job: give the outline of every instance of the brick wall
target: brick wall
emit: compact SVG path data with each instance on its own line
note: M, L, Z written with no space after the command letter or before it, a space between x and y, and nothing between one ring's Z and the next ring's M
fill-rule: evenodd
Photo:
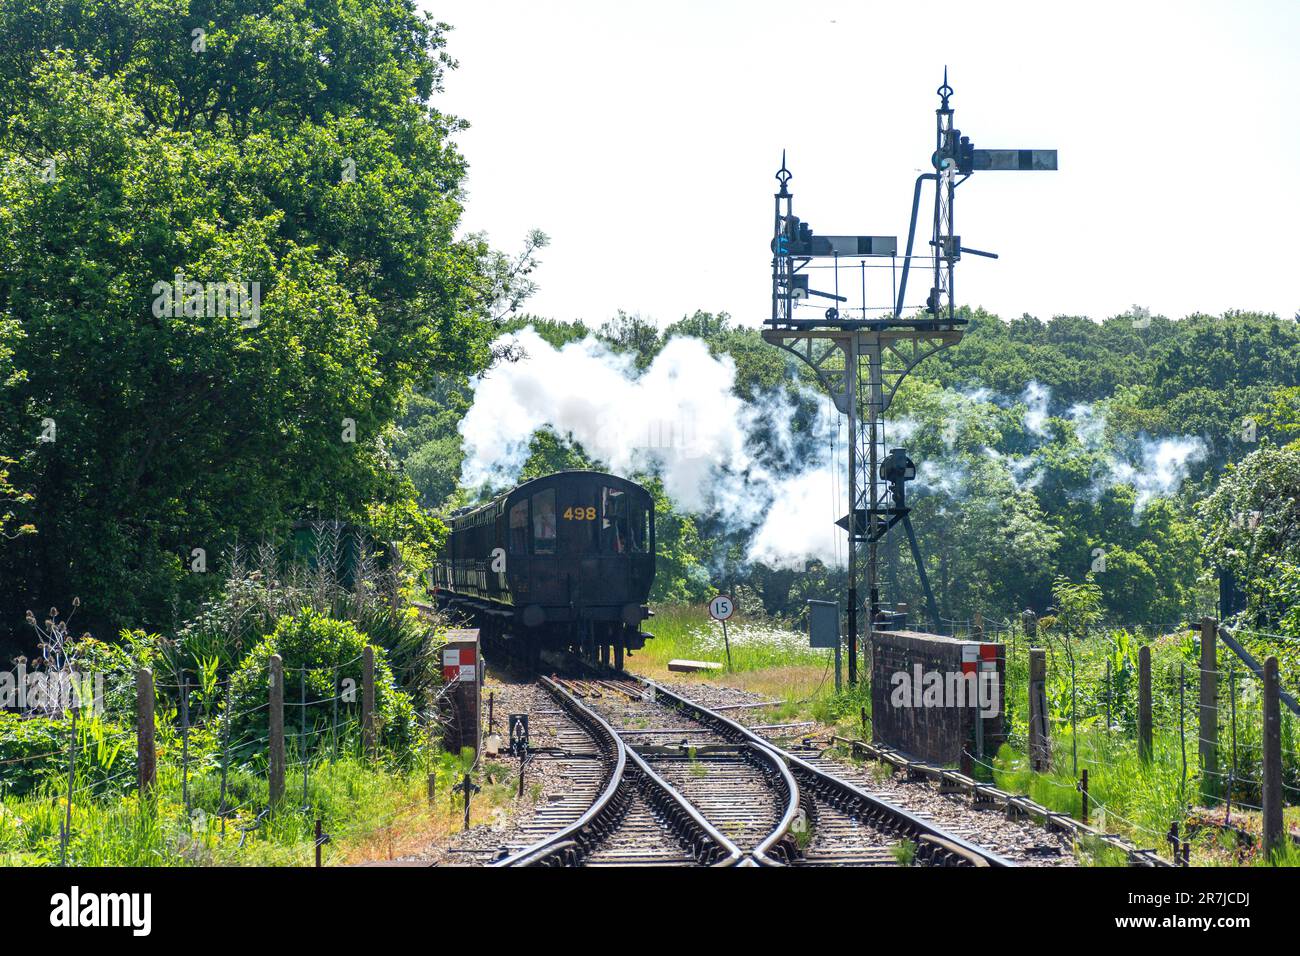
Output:
M935 763L958 766L964 744L972 754L992 755L1005 739L1005 658L1004 645L971 641L912 631L875 632L871 641L871 684L873 741ZM988 707L995 715L981 718L971 684L957 675L973 671L983 683Z

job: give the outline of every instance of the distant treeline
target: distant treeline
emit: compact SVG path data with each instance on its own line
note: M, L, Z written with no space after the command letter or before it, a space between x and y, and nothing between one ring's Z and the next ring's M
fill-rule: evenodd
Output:
M1300 435L1300 324L1276 316L1245 313L1168 319L1138 310L1099 323L1080 317L1002 319L978 309L962 313L970 320L963 342L924 361L903 385L888 415L887 445L905 445L921 467L911 500L923 554L944 618L1002 617L1022 609L1047 610L1053 579L1092 576L1102 588L1107 615L1114 621L1164 623L1215 609L1218 593L1213 564L1235 565L1241 582L1253 581L1256 606L1285 572L1286 559L1300 564L1300 521L1263 538L1256 512L1300 507L1300 483L1288 487L1286 471L1300 452L1282 447ZM698 600L718 586L737 587L742 600L797 618L807 598L842 593L843 573L826 561L810 560L800 567L769 567L749 560L746 530L711 514L689 514L661 496L656 601ZM808 439L799 457L829 459L829 447L811 440L818 408L808 397L814 382L803 365L724 315L699 312L665 328L623 313L598 328L526 316L510 323L517 328L529 325L554 346L594 336L644 370L672 336L695 336L736 363L735 393L749 402L781 390L795 410L790 429ZM466 499L457 485L461 456L458 423L474 399L467 378L448 376L410 404L394 449L427 506L437 509ZM544 428L535 434L522 478L560 468L600 466L581 448ZM882 598L920 606L920 591L910 554L893 544L883 549ZM1248 489L1239 471L1224 483L1225 472L1251 454ZM1234 533L1253 536L1232 546Z

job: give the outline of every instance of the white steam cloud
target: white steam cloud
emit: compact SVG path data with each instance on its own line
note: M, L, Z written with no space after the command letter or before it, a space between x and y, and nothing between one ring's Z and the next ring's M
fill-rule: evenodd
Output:
M1094 502L1109 488L1123 484L1135 488L1134 521L1154 499L1174 494L1189 474L1191 465L1204 460L1208 451L1205 441L1196 435L1155 439L1142 435L1128 439L1115 437L1108 446L1106 438L1107 418L1105 403L1076 403L1069 408L1064 416L1072 424L1076 438L1085 449L1102 456L1102 467L1095 475L1089 494ZM1017 488L1036 488L1043 479L1041 448L1035 448L1027 456L1006 455L988 447L981 449L985 455L1002 464ZM1050 415L1051 389L1036 381L1030 381L1018 401L1027 407L1022 421L1028 432L1040 438L1048 437L1047 421ZM1004 408L1013 404L1011 400L980 390L980 397ZM935 490L951 492L951 485L940 480L932 483ZM941 463L934 467L932 474L943 475L953 473Z
M593 336L555 348L529 327L512 337L525 357L496 367L474 381L474 404L459 425L465 456L461 478L466 487L499 489L517 482L535 432L546 427L578 445L611 472L627 476L657 473L674 504L686 512L716 517L728 532L749 532L748 559L774 567L801 568L808 559L843 565L843 532L832 523L844 512L843 421L825 396L815 395L818 413L809 435L795 431L795 406L781 390L748 403L733 392L737 371L729 356L714 357L702 340L679 336L669 341L644 370L637 370L631 355L615 353ZM1105 405L1076 404L1065 413L1082 445L1106 461L1090 492L1096 496L1117 483L1136 488L1135 519L1154 498L1174 492L1207 450L1200 437L1137 438L1107 447ZM954 451L959 436L957 407L944 415L938 436L949 453L920 460L915 491L960 500L972 493L970 464ZM987 447L974 450L1001 464L1017 488L1034 488L1044 478L1043 455L1037 443L1024 454L1009 455ZM1051 390L1034 380L1019 397L1027 433L1046 440ZM902 416L887 423L887 447L905 444L927 425ZM983 389L951 395L955 403L991 403L1009 409L1017 400ZM832 439L838 436L837 455L829 464Z
M593 336L555 348L529 327L513 337L526 357L495 368L474 382L475 403L459 425L465 456L461 479L466 486L499 488L514 483L527 459L531 435L545 426L576 443L616 475L658 474L675 505L690 513L716 515L729 530L754 529L749 558L775 566L800 566L808 557L835 562L837 530L830 515L833 471L818 454L814 468L777 467L796 460L796 438L791 427L795 409L782 392L749 404L734 394L735 364L728 356L714 357L701 339L673 337L644 370L637 370L630 355L615 353ZM817 437L827 446L836 419L825 413L817 421ZM761 459L751 451L761 430L767 449Z
M1026 387L1021 397L1021 401L1027 406L1023 418L1024 424L1027 431L1040 437L1047 437L1046 425L1049 415L1048 410L1050 402L1050 391L1047 387L1036 381L1030 381Z
M1106 415L1094 405L1086 403L1077 403L1070 408L1067 414L1073 424L1076 437L1087 449L1094 450L1100 449L1105 433Z
M1146 438L1140 439L1140 462L1136 465L1122 461L1115 464L1112 470L1114 482L1130 485L1137 491L1134 508L1135 515L1140 514L1154 498L1171 495L1189 474L1189 465L1203 460L1207 452L1206 444L1200 437L1184 437L1154 440Z
M748 558L775 568L802 568L805 559L815 558L831 566L845 563L840 543L845 533L833 524L836 517L845 510L842 503L838 503L839 511L833 515L830 503L835 499L831 468L823 467L804 472L782 482L749 546Z
M555 349L530 327L514 336L526 357L493 369L476 382L474 404L459 426L466 455L461 480L472 487L512 484L527 458L529 441L535 431L548 425L620 474L654 470L662 475L667 493L685 509L700 513L714 504L709 493L717 471L742 472L752 464L744 443L756 412L732 393L736 369L729 357L714 358L699 339L673 338L645 371L637 375L631 356L615 353L593 337Z

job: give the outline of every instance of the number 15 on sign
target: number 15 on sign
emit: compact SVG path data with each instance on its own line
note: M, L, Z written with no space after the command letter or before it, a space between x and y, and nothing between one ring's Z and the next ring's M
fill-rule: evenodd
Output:
M722 626L727 659L727 665L729 672L732 666L727 628L727 620L734 614L734 603L728 595L718 595L709 603L709 613L713 619L721 622Z

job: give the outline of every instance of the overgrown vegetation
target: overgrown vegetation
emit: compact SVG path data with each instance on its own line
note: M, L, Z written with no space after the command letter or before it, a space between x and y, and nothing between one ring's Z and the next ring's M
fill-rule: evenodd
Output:
M318 817L331 841L322 848L325 865L379 859L425 850L461 828L463 801L452 789L466 770L459 759L430 760L424 757L405 769L377 765L349 751L335 760L319 759L308 765L308 784L304 803L301 771L289 779L290 798L273 814L264 814L266 778L251 767L237 767L228 774L227 792L237 800L236 809L220 815L220 779L209 763L196 762L189 779L189 811L183 802L180 769L172 759L160 763L156 796L141 801L133 791L120 796L86 795L74 788L71 835L65 853L60 841L66 810L66 793L54 786L23 797L6 797L0 804L0 865L53 865L62 861L78 866L313 865L315 822ZM486 784L471 806L473 824L493 819L494 810L512 802L515 787L502 773L495 784ZM428 774L436 774L435 802L427 803Z
M413 851L410 840L444 835L454 821L451 786L471 770L472 760L441 752L435 696L441 679L428 662L437 658L439 622L422 619L400 596L411 581L383 569L368 556L369 538L361 535L345 567L339 560L338 534L320 525L311 558L297 559L263 547L257 571L233 561L223 591L172 639L141 631L124 632L116 643L71 638L56 610L40 631L45 663L55 660L102 678L102 698L79 697L76 715L59 705L46 707L51 716L0 713L0 863L122 865L308 862L314 821L320 817L336 842L325 857L384 852L372 842L385 832ZM283 660L287 768L285 798L273 809L268 788L268 678L272 653ZM147 798L137 787L136 673L143 666L154 671L157 785ZM362 653L367 642L374 647L377 755L362 753ZM445 798L435 811L423 805L429 773ZM501 804L510 788L499 783L486 786L488 805ZM390 665L393 654L409 662L398 672Z

